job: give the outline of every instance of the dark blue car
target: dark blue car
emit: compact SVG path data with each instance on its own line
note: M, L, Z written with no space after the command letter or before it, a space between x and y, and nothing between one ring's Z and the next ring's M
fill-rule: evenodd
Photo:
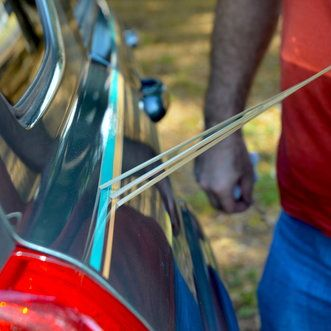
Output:
M143 79L137 71L130 51L128 34L124 35L106 2L97 0L0 0L0 280L0 330L238 330L237 324L230 301L219 277L210 247L197 221L184 203L177 200L172 191L171 178L166 176L152 185L155 177L148 176L145 188L139 180L162 162L158 159L154 164L144 163L159 154L158 136L153 122L158 120L164 115L167 105L165 88L159 80Z

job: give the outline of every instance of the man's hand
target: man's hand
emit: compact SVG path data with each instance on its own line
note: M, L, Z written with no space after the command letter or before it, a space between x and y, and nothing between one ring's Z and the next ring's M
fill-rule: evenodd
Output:
M257 68L268 45L277 22L281 0L218 0L215 15L210 62L210 72L204 108L205 127L208 128L236 114L244 109L249 89ZM254 178L253 170L245 144L240 133L236 133L199 157L196 162L195 167L196 178L202 187L207 193L213 206L228 213L240 212L248 208L252 201L252 193Z
M196 178L200 185L206 192L212 205L216 208L228 213L232 213L241 212L247 209L252 203L252 193L254 181L254 171L244 142L240 134L234 134L208 151L203 154L196 160L195 167L195 172ZM240 192L240 197L234 192Z

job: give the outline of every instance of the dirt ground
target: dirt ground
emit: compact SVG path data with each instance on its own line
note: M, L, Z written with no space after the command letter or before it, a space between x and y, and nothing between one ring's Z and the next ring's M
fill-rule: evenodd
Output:
M115 8L122 23L129 27L135 28L140 37L140 45L136 51L136 58L144 73L148 76L160 77L168 86L172 94L171 107L166 117L158 126L162 141L162 150L166 149L199 132L203 126L202 117L203 101L208 75L208 61L210 45L210 33L212 28L215 0L138 0L112 0L110 5ZM270 241L273 227L279 208L274 166L276 144L280 129L279 116L279 107L275 107L246 126L244 130L250 152L258 153L260 160L257 168L258 180L254 191L255 203L246 213L231 216L222 214L211 207L206 196L195 183L192 163L178 171L174 183L179 194L188 202L203 224L204 230L210 239L219 267L236 309L242 331L258 331L259 323L256 295L256 289ZM248 101L248 105L254 105L277 93L279 81L279 66L278 59L279 37L277 33L260 68Z

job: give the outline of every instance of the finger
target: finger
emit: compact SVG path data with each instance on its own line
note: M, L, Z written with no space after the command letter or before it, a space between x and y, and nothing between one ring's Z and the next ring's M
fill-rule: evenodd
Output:
M210 202L213 207L224 212L228 214L235 213L239 213L244 211L248 209L250 205L251 204L245 201L244 201L242 197L240 199L236 200L233 196L234 195L226 194L225 196L224 191L222 194L212 191L208 190L206 192Z
M207 194L209 201L213 207L226 213L231 213L234 208L235 203L233 198L229 197L225 197L224 194L220 194L213 191L209 189L210 190L205 190Z
M220 195L219 193L218 197L219 203L221 207L221 211L222 210L226 213L231 213L235 212L236 208L236 202L231 191L231 194L224 194L224 193Z
M249 204L244 201L237 201L235 204L234 210L233 213L239 213L243 212L249 208L250 206L250 204Z
M222 210L222 207L217 196L217 195L210 191L206 191L210 204L215 208L219 210Z
M241 191L242 193L241 200L245 202L246 204L251 205L252 203L253 197L253 193L254 179L253 174L249 174L247 175L242 177L241 182Z

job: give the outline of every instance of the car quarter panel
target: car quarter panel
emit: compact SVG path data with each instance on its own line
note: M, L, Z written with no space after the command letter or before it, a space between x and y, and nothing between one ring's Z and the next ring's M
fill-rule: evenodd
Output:
M132 57L122 38L120 28L113 15L103 1L77 1L82 7L76 7L76 1L54 1L61 28L65 53L65 66L62 79L49 105L38 121L28 130L20 125L11 112L10 106L0 112L0 178L5 188L0 189L0 202L8 216L15 211L19 217L10 225L25 241L54 252L65 260L69 257L85 265L91 273L102 277L118 297L154 329L159 330L188 329L197 330L207 326L202 308L196 271L181 205L175 200L170 179L166 178L119 208L117 206L118 199L111 196L122 185L140 176L151 168L145 168L118 184L108 185L104 190L99 187L122 173L150 159L160 151L155 126L139 106L140 95L140 78ZM212 263L206 258L206 266Z

